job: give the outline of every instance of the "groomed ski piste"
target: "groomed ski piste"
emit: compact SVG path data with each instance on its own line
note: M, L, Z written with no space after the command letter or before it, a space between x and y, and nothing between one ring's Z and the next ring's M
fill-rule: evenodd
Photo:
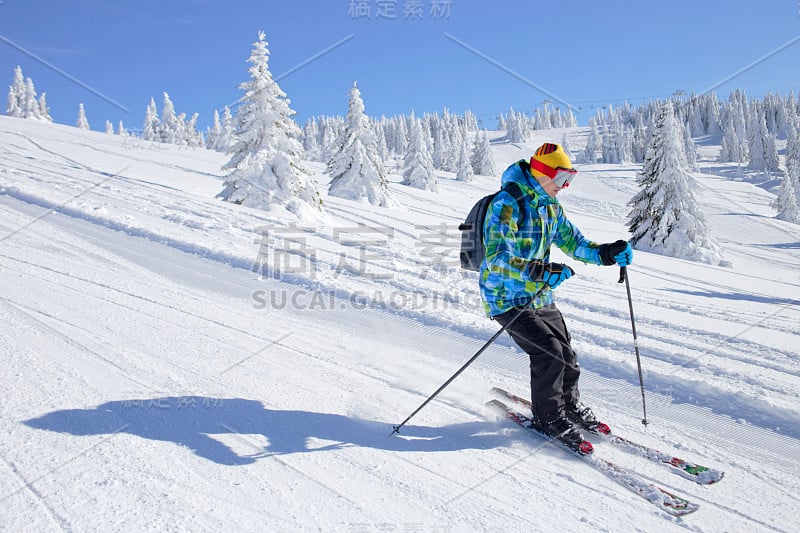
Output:
M717 267L638 251L629 272L643 364L650 426L644 428L625 286L617 284L618 269L584 265L554 254L577 270L556 294L580 356L584 399L620 435L726 473L719 483L703 487L594 438L596 453L699 505L699 511L684 517L671 517L556 446L547 445L485 407L492 385L529 397L527 359L505 336L391 439L388 434L495 332L497 325L482 314L475 277L457 269L458 224L476 199L498 188L499 174L462 184L443 172L439 195L401 186L396 161L387 161L391 189L402 207L388 209L326 196L324 165L312 162L328 218L299 222L281 208L265 212L218 201L225 154L129 140L63 126L0 116L0 479L0 531L542 531L575 528L588 531L796 531L800 489L800 226L773 219L774 184L757 184L733 166L715 162L719 139L701 138L697 196L732 267ZM627 203L636 190L636 166L589 165L559 197L567 213L589 238L602 243L626 237ZM503 132L492 133L494 157L502 169L545 141L560 141L566 130L546 130L519 146L503 142ZM581 148L586 129L567 130L572 148ZM257 268L260 264L283 265L282 272Z

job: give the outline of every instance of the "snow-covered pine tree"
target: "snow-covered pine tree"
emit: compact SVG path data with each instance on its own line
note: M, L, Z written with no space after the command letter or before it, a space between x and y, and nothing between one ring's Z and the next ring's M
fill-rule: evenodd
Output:
M507 133L506 137L509 142L514 143L526 142L528 135L528 131L526 122L526 118L522 113L518 113L511 109L506 122L507 129Z
M228 106L225 106L223 112L222 119L222 132L221 136L216 143L216 151L227 152L235 145L235 126L234 119Z
M80 129L89 130L90 128L85 112L83 103L79 103L79 110L78 117L76 122L76 126Z
M420 189L439 192L438 180L434 169L432 159L427 144L427 137L419 120L415 118L412 113L411 117L412 121L408 129L409 133L408 149L403 162L403 179L402 184Z
M488 135L486 131L481 131L476 137L471 160L473 168L476 174L493 176L497 170L497 166L490 149L490 144L488 139Z
M222 126L220 120L219 113L217 109L215 109L213 115L213 125L207 129L206 140L206 148L213 150L217 150L217 143L220 138L222 134Z
M158 115L157 108L153 97L152 96L146 110L146 114L141 138L146 141L155 141L159 140L160 121Z
M698 97L693 93L688 104L688 115L686 125L687 130L690 137L706 135L705 126L703 122L703 114L702 105Z
M597 158L596 154L600 143L600 132L599 134L596 118L589 119L589 125L590 129L582 161L586 164L593 164L597 162Z
M647 133L645 128L642 123L637 123L632 133L631 141L632 161L636 163L643 163L644 161L647 145Z
M793 123L789 122L787 126L789 130L785 158L786 172L782 180L777 197L773 205L777 209L777 219L800 224L800 133Z
M475 173L470 161L470 149L469 136L465 127L463 127L459 136L459 140L458 157L456 163L456 180L461 181L473 181L475 178Z
M118 124L117 130L117 134L120 136L126 137L128 134L126 130L122 120L120 120Z
M506 130L507 128L507 121L505 116L501 113L500 115L499 113L497 120L498 120L497 129L500 130Z
M346 129L341 143L328 165L328 171L332 178L329 188L329 195L355 200L365 200L372 204L387 207L392 207L398 205L389 189L384 166L377 153L377 141L371 128L359 90L355 81L353 87L350 89Z
M564 151L570 159L572 161L574 161L574 159L571 152L571 148L568 141L567 135L565 132L562 137L561 144L562 147Z
M383 123L373 123L373 130L376 136L376 150L380 159L385 160L390 159L391 155L386 139L384 127ZM410 133L409 126L406 124L406 130L409 131L409 146L410 144Z
M315 118L307 120L303 128L303 144L306 155L307 158L313 161L320 161L320 148L318 140L319 132L319 127Z
M767 127L764 110L759 105L755 115L753 121L749 136L749 147L750 161L747 167L754 170L778 171L779 167L779 163L778 156L775 144L775 135L769 132Z
M720 159L721 162L735 162L741 164L747 161L746 152L746 146L743 142L741 135L744 130L744 118L737 115L739 108L733 108L729 106L726 111L723 127L723 136L721 144Z
M21 106L23 110L23 118L27 118L37 120L41 120L42 118L38 99L34 84L31 78L26 78L25 89Z
M50 109L47 104L46 97L46 93L44 92L39 96L38 103L40 119L45 122L50 123L54 122L50 114Z
M14 71L14 77L8 92L6 114L9 116L20 118L24 118L24 112L23 105L25 90L25 83L22 71L20 66L17 66Z
M199 117L199 113L193 113L192 117L188 120L182 121L183 125L182 132L184 144L190 147L199 147L203 145L203 138L202 133L197 130L197 121Z
M105 133L112 135L114 134L114 130L113 125L109 120L106 120L105 125Z
M165 143L172 144L178 144L182 137L183 133L183 121L178 119L178 116L176 115L174 105L167 92L163 92L163 104L161 118L158 133L158 140Z
M680 124L681 128L687 162L690 170L694 171L698 169L697 156L697 149L688 126Z
M322 210L322 203L315 184L302 162L303 149L299 141L301 134L300 128L291 117L295 114L286 95L274 80L268 66L269 52L264 32L260 31L248 61L251 65L248 70L251 79L239 85L244 94L239 101L235 133L236 141L230 151L232 157L222 168L230 170L224 181L225 188L219 196L229 202L265 209L272 204L279 203L299 217L316 217Z
M437 121L438 126L436 128L433 137L434 139L432 156L434 168L440 170L446 170L450 168L451 164L451 155L447 145L446 137L443 130L444 128L440 121Z
M692 192L698 187L690 174L684 151L684 145L672 102L668 101L662 107L656 122L643 169L637 180L641 190L629 202L630 209L628 225L632 234L631 242L635 248L717 265L730 266L722 257L722 250L712 237L705 217Z

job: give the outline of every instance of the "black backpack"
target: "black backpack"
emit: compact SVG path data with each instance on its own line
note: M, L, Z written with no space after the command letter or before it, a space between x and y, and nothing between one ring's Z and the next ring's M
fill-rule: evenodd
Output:
M479 271L485 256L484 237L484 224L487 211L490 204L500 192L505 191L511 194L517 201L519 208L519 214L518 223L524 219L525 209L525 195L516 183L511 182L498 191L482 198L474 205L463 223L458 228L462 233L460 256L461 268L472 271Z

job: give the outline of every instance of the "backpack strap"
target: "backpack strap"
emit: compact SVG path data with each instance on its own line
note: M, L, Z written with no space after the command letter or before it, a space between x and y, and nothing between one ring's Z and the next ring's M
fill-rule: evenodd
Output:
M502 190L506 191L514 197L518 204L519 209L518 226L525 216L527 200L527 196L521 189L517 183L512 182L504 186Z

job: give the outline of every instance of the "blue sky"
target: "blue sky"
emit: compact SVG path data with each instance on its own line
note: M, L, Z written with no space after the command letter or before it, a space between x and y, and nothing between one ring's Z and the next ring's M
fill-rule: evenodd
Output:
M200 112L200 125L207 126L214 110L239 99L238 84L247 78L247 58L259 30L265 30L271 53L270 67L275 78L292 71L278 82L292 101L299 122L318 114L345 114L348 88L357 79L370 116L439 111L446 107L459 114L468 108L492 125L497 114L510 108L530 110L545 100L561 100L581 109L578 120L583 125L598 105L668 96L678 89L701 92L800 36L800 1L776 0L759 4L751 0L643 2L603 1L546 2L517 0L415 0L323 1L103 0L1 0L0 13L0 82L8 86L18 63L46 95L55 122L75 124L79 101L84 103L92 129L101 130L106 119L139 129L149 97L155 96L160 110L162 91L170 93L178 112ZM800 89L800 42L796 42L716 89L722 98L739 87L755 96ZM20 48L55 66L94 90L89 91L34 59ZM369 7L369 14L353 12L356 3ZM416 5L422 7L415 18L403 15ZM295 67L334 47L301 68Z

